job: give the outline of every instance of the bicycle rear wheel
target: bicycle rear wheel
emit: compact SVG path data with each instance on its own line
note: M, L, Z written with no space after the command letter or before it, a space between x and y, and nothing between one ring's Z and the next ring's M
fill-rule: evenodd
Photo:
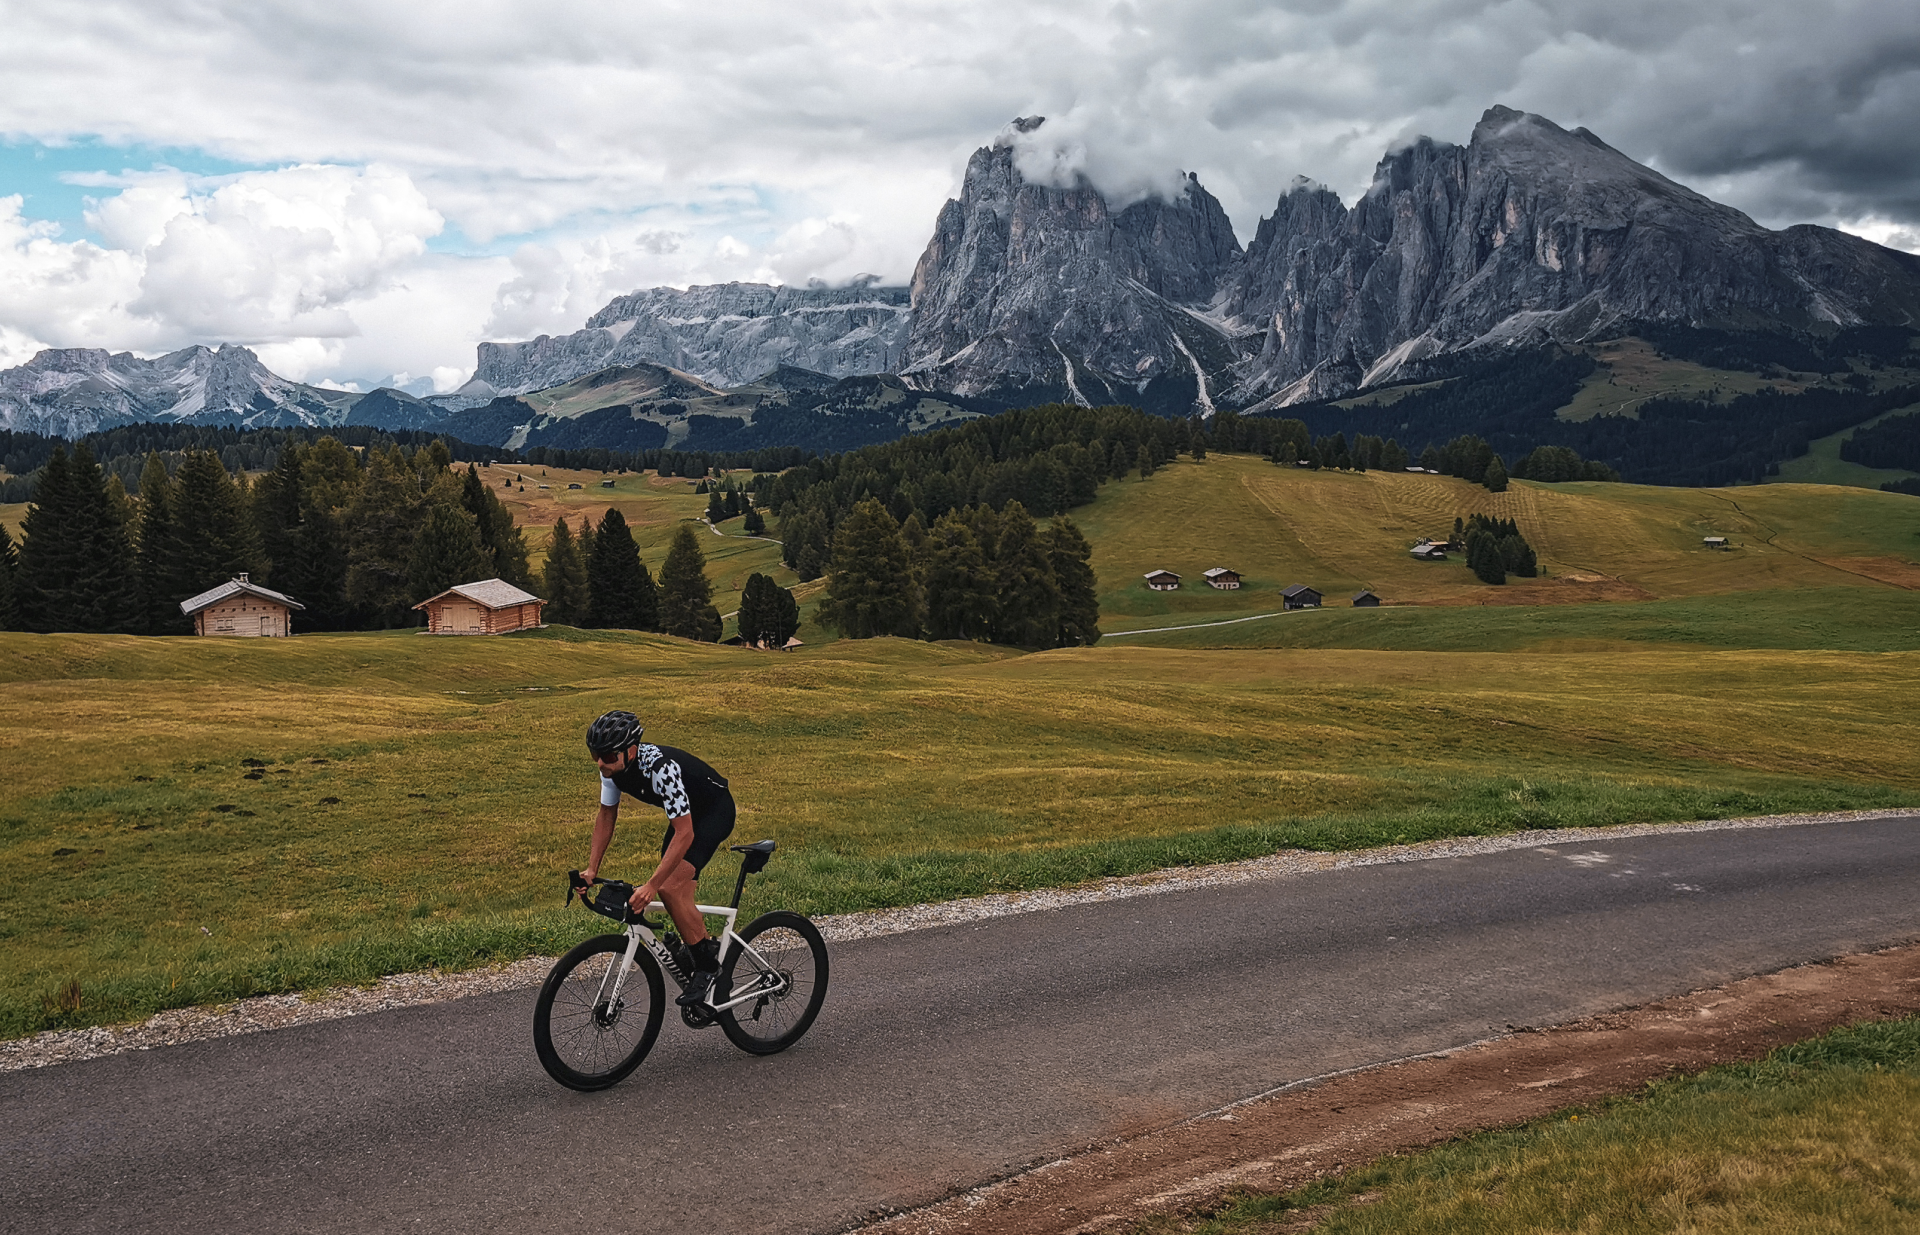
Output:
M640 948L615 1000L612 996L614 971L624 964L628 940L624 935L604 935L584 941L559 959L543 984L534 1011L534 1044L542 1066L558 1083L577 1090L590 1091L611 1087L633 1071L653 1046L661 1025L666 1002L662 975L655 960L645 948Z
M757 998L720 1013L718 1020L729 1041L749 1053L764 1055L779 1052L796 1042L812 1024L825 998L829 974L826 946L817 928L806 917L787 911L776 911L757 918L739 933L747 948L735 948L723 966L716 984L715 1002L723 1002L759 991Z

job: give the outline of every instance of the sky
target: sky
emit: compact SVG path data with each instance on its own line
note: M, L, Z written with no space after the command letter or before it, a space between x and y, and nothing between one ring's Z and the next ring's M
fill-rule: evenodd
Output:
M1310 176L1354 200L1385 150L1419 135L1463 143L1485 107L1500 103L1591 129L1616 148L1772 227L1818 222L1920 252L1920 5L1911 0L1102 0L732 0L728 3L582 0L0 0L9 60L0 82L0 368L23 363L42 347L100 347L150 356L191 344L245 343L284 377L357 389L453 390L471 374L476 342L572 331L613 296L642 287L745 280L842 283L864 273L904 283L972 152L1018 116L1045 115L1051 160L1120 198L1138 198L1190 170L1220 199L1244 243L1295 176Z

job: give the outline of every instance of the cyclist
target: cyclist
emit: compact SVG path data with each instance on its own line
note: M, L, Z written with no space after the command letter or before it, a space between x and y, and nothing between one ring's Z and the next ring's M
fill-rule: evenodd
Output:
M670 823L662 843L662 857L653 875L631 895L630 907L639 914L656 898L664 903L691 954L691 985L675 1002L688 1009L703 1004L717 972L718 941L710 936L696 904L695 888L699 873L735 825L735 805L726 779L704 762L683 750L640 742L644 730L631 711L611 711L596 719L588 729L587 745L601 775L599 808L595 817L589 864L580 874L583 887L595 877L613 836L622 792L664 809Z

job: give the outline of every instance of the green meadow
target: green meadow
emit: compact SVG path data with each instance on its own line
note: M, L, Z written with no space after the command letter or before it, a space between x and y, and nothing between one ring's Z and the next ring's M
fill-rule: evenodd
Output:
M696 751L731 776L741 807L738 839L777 838L782 852L749 892L748 910L784 905L821 914L1034 887L1301 848L1328 850L1521 829L1920 804L1912 701L1920 684L1919 498L1790 484L1719 492L1608 485L1519 485L1499 496L1439 476L1313 472L1215 456L1109 485L1075 517L1093 542L1108 631L1218 621L1272 611L1280 585L1373 586L1390 603L1107 640L1093 648L1027 654L983 645L839 640L809 623L800 652L767 654L637 634L560 628L490 639L439 639L408 631L260 641L0 634L0 1034L134 1018L161 1008L560 951L599 921L562 907L562 872L583 862L597 783L579 742L588 720L613 706L640 711L653 738ZM684 483L628 475L613 487L512 492L538 545L555 519L622 506L655 570L673 528L705 505ZM1548 578L1487 589L1456 563L1414 562L1404 547L1473 510L1515 515L1549 567ZM754 568L791 583L770 541L703 535L718 599ZM606 873L640 878L657 850L660 819L630 807ZM1243 570L1249 586L1224 593L1193 584L1211 564ZM1157 566L1189 576L1181 593L1149 593L1134 581ZM716 861L708 897L726 896L731 858ZM1703 534L1733 535L1735 551L1700 550Z

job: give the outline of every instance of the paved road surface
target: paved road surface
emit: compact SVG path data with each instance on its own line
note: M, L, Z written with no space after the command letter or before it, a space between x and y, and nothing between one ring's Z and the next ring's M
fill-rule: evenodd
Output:
M1513 1025L1553 1023L1808 960L1920 939L1920 816L1853 823L1664 835L1363 868L1088 905L838 946L830 1001L810 1036L787 1054L758 1060L672 1021L636 1076L605 1094L577 1095L548 1081L529 1047L531 990L0 1076L0 1230L30 1232L490 1231L829 1232L885 1208L918 1204L1112 1135L1161 1125L1304 1076L1468 1043Z

